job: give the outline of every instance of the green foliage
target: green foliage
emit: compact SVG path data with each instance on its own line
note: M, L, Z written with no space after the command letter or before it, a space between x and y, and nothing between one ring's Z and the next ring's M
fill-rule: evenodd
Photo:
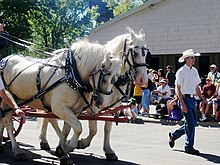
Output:
M148 1L150 0L103 0L103 2L107 2L108 7L111 9L113 9L114 15L115 17L128 11L134 8L135 7L147 2Z
M30 0L3 0L1 1L0 2L0 12L4 13L3 14L0 18L0 22L5 24L6 25L5 30L9 32L11 34L10 35L18 37L23 39L27 39L30 37L31 31L30 26L27 19L26 15L30 8L32 8L34 4L33 5L34 2ZM13 49L15 53L16 52L19 50L21 50L21 47L10 45L10 49Z
M20 38L25 39L38 45L38 46L34 48L50 51L52 50L49 48L56 49L65 47L64 38L65 38L70 42L74 42L76 38L84 37L88 35L91 29L93 28L95 19L96 19L97 15L95 8L89 9L87 0L4 0L0 2L0 12L4 12L3 16L0 22L5 22L7 26L7 31L12 35ZM15 52L19 51L14 47L19 47L17 46L9 48ZM30 53L35 56L39 55L35 53ZM21 49L18 50L21 51Z

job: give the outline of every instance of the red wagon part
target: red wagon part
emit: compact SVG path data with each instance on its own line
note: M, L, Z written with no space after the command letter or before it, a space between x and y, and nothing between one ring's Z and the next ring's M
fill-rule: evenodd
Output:
M19 134L23 126L24 118L15 116L12 116L13 126L13 133L15 137ZM10 140L10 139L6 131L7 130L4 130L3 135L3 141L7 141Z
M80 114L78 117L79 120L96 120L107 121L116 122L117 125L120 122L128 122L129 119L126 117L120 117L118 116L118 112L123 109L130 107L130 105L121 105L119 106L114 108L110 108L106 110L100 110L99 113L93 115L85 113ZM23 106L25 107L21 107L25 114L25 116L33 117L46 118L51 118L60 119L56 115L51 112L37 112L37 110L29 107ZM15 115L12 117L14 129L13 132L13 133L15 137L19 134L23 126L23 123L24 119ZM7 141L10 140L9 136L7 135L6 130L3 135L3 141Z

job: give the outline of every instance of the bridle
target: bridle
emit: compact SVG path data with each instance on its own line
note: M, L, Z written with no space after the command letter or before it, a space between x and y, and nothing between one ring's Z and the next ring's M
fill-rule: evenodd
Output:
M107 81L106 78L106 76L110 76L111 75L111 71L108 71L103 64L102 67L98 70L96 72L95 68L92 70L89 76L93 77L92 78L93 88L93 94L98 94L111 95L113 91L112 90L110 91L106 91L102 89L102 84ZM95 77L99 72L99 76L97 88L95 82Z
M151 54L149 50L150 49L148 49L144 47L139 48L139 46L136 46L132 48L129 48L127 52L126 51L127 43L127 39L125 39L124 47L123 51L123 55L122 57L124 65L128 64L130 70L126 71L125 75L120 75L118 79L114 84L114 85L119 92L121 93L122 97L110 105L101 110L103 110L103 111L108 109L110 108L119 102L125 99L127 101L128 101L128 97L126 94L120 87L123 86L127 85L127 87L130 86L132 79L131 71L132 71L139 67L148 67L151 58ZM142 55L144 58L145 56L145 63L139 63L135 62L135 59L139 54L135 52L135 49L141 49ZM129 60L129 54L131 57L132 61ZM144 52L147 51L147 54ZM132 45L132 43L129 44Z
M150 55L151 56L150 50L145 47L144 46L139 48L139 46L135 46L134 48L129 48L127 52L126 51L127 43L126 45L127 41L127 38L125 41L123 53L124 63L125 66L126 62L129 66L129 70L134 70L139 67L147 67L150 66L146 63L148 63L147 57L148 59ZM135 58L137 58L139 54L134 50L136 49L141 49L142 55L144 58L145 56L145 63L139 63L135 62ZM131 56L132 62L129 60L129 55ZM147 51L147 54L144 52ZM132 45L132 43L129 44Z

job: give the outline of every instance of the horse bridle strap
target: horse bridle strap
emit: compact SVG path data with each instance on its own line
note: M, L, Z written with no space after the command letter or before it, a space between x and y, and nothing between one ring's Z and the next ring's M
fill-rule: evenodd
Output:
M128 64L130 68L130 70L132 70L139 67L147 67L150 66L146 63L136 63L134 59L135 59L135 57L139 54L135 53L135 52L132 48L128 49L128 51L126 54L126 47L127 39L125 39L125 42L123 52L123 57L125 57L124 61L124 65L125 63L129 63ZM150 50L144 47L141 47L143 57L145 55L144 51L146 50L148 51L147 56L150 55L151 55L149 51ZM128 57L130 54L132 58L133 66L131 63ZM136 48L140 48L137 46L133 47ZM132 43L131 44L132 46Z
M112 90L110 91L106 91L102 90L101 85L102 82L106 81L105 78L105 76L110 75L111 75L111 72L107 70L102 66L102 68L101 68L97 71L96 72L95 68L92 70L89 76L93 77L92 78L93 86L93 94L97 94L100 93L105 95L109 95L112 94L113 91ZM99 73L100 74L97 87L96 88L95 79L95 75Z
M18 104L18 106L26 105L27 104L37 99L38 99L48 92L61 84L61 83L66 82L66 77L63 77L61 78L49 87L45 89L41 90L41 92L40 92L34 96ZM12 108L8 108L10 109L6 109L5 108L4 113L6 113L13 110Z
M123 75L119 76L118 80L114 83L114 85L119 92L121 93L122 97L118 99L114 102L108 106L102 109L101 111L104 111L112 107L124 99L125 99L126 102L128 99L128 97L123 91L120 87L120 86L124 86L125 85L129 82L131 81L131 77L130 77L128 72L126 72L125 75Z

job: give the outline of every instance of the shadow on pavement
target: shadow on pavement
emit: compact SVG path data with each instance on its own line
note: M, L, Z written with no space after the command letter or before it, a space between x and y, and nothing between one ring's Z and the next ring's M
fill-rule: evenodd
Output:
M122 161L124 160L112 161L107 161L104 156L102 156L91 153L73 152L75 153L70 154L71 159L74 163L76 165L104 165L102 164L109 165L139 165L137 164L132 162Z
M211 154L204 153L200 153L200 155L194 155L196 156L204 158L208 161L215 163L220 164L220 156ZM183 152L184 154L184 151L183 150L179 150L175 149L172 151Z
M4 151L6 151L2 154L0 154L0 164L17 165L59 165L59 162L57 158L54 154L55 154L55 150L45 151L48 153L47 156L38 154L33 152L39 152L43 150L37 149L31 145L19 142L20 147L25 150L26 156L27 156L27 160L26 161L22 161L20 162L15 160L11 149L11 144L12 143L8 142L4 144L3 143ZM107 161L104 156L97 155L93 153L90 153L82 152L75 151L69 155L74 164L75 165L104 165L102 164L109 165L139 165L136 163L121 160L115 161Z
M57 158L53 156L49 157L45 157L39 154L33 153L33 151L37 151L37 149L35 147L28 144L21 143L19 142L20 147L25 151L27 159L26 161L16 161L14 158L11 148L11 144L12 143L8 142L4 144L3 145L4 149L4 153L2 154L0 154L0 164L17 165L49 165L54 164L58 165L59 164Z
M198 156L205 158L206 160L211 162L220 164L220 156L211 154L202 153Z

